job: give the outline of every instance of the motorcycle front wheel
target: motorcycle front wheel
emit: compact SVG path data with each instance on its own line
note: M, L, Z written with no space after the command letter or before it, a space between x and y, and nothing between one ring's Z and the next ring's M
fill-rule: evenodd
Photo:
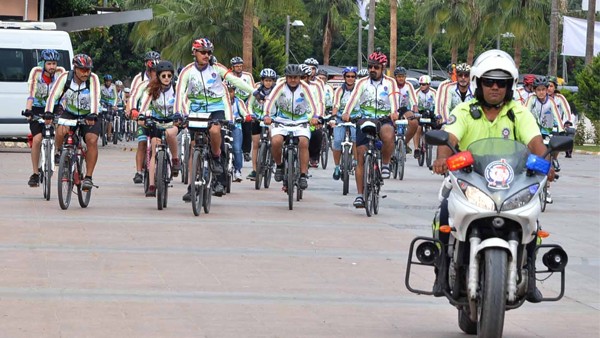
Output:
M479 338L490 337L502 337L505 314L506 297L507 289L507 278L508 274L507 267L507 253L504 249L492 247L484 250L484 263L480 268L480 300L477 308L478 314L477 333Z

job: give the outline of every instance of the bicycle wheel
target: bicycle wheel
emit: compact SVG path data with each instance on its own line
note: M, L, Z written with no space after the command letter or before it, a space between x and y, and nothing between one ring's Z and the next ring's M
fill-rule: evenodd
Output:
M287 160L284 166L285 168L285 175L287 186L288 202L289 210L293 210L294 192L295 185L294 174L294 167L295 169L294 160L294 156L293 151L289 150L287 153Z
M86 170L86 162L83 154L79 153L77 155L77 162L79 163L78 167L78 171L79 179L79 184L77 184L77 188L78 198L79 203L82 208L86 208L89 204L92 189L85 191L82 190L82 186L83 180L85 176Z
M190 139L187 137L183 137L184 141L183 139L182 152L180 157L181 171L181 177L182 181L184 184L188 184L189 176L189 167L190 149L189 151L190 143Z
M371 188L372 194L371 192L372 204L373 214L377 215L379 210L380 195L381 181L382 183L381 173L379 169L378 170L379 166L377 164L377 169L373 168L373 179L371 182Z
M204 188L203 190L204 182L204 170L203 161L200 150L194 150L192 158L192 165L190 173L190 193L192 205L192 209L195 216L199 216L201 212L201 208L203 204Z
M326 169L328 163L329 147L329 138L326 129L324 129L322 137L321 152L320 156L322 169Z
M363 198L365 205L365 210L368 217L371 217L373 209L372 200L372 195L373 191L372 190L373 170L372 155L368 154L365 154L363 172Z
M164 205L165 189L166 188L165 181L165 150L159 150L156 155L156 169L155 180L156 190L157 206L158 210L162 210Z
M267 149L266 162L265 160L266 165L263 169L264 174L263 183L264 188L269 188L271 181L273 171L274 163L271 153L270 145L267 145Z
M42 146L44 149L44 164L43 169L40 173L41 181L43 185L43 195L46 200L50 200L51 192L51 180L53 168L52 161L53 153L52 148L49 140L44 140Z
M420 139L419 146L420 151L420 155L418 159L418 165L422 167L423 166L425 162L425 158L426 154L425 155L426 149L426 145L424 135L422 135Z
M345 146L342 154L341 167L341 176L343 184L343 194L344 196L348 194L349 190L349 180L350 172L352 164L351 161L352 161L350 152L351 150L349 146Z
M432 146L428 144L426 144L426 164L428 168L431 168L432 164Z
M163 180L165 188L164 190L163 207L163 208L167 208L168 197L169 185L172 179L172 175L171 158L168 152L165 152L166 155L164 164L163 169L164 167L163 174Z
M395 148L391 158L389 166L390 171L392 174L394 179L397 179L398 175L398 166L399 150L396 146Z
M266 160L267 152L267 145L265 142L261 142L259 148L258 154L258 158L256 162L256 166L255 189L259 191L261 186L264 174L264 169L266 166L267 158Z
M211 205L212 193L212 188L214 183L213 181L218 178L216 177L215 177L210 169L209 165L204 171L204 181L205 183L203 191L204 195L203 208L205 213L208 214L210 210ZM205 155L208 156L210 155Z
M63 149L62 153L60 157L59 164L57 184L58 198L61 209L65 210L70 206L71 197L73 186L73 177L72 166L71 162L70 151Z
M405 167L406 159L406 145L403 138L400 138L398 141L397 148L399 152L398 156L398 178L399 180L403 180Z
M113 134L112 141L115 146L118 142L119 135L120 129L119 118L117 117L114 118L113 127Z
M101 127L102 137L101 136L102 142L102 146L106 146L108 142L107 137L107 124L105 119L103 117L102 119L102 123Z
M545 211L547 204L547 199L546 201L547 195L547 185L545 185L541 192L539 196L540 200L541 212L545 212Z

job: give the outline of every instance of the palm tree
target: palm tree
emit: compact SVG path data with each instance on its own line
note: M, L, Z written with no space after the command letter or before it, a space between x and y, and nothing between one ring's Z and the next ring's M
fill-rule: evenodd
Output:
M333 36L342 30L342 19L355 12L355 0L307 0L307 8L314 19L313 22L321 25L323 32L323 42L322 46L323 56L323 65L329 65L331 48L333 39Z

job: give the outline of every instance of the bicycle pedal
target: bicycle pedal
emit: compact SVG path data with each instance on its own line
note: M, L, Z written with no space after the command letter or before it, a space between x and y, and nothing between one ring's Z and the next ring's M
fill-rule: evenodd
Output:
M387 195L382 195L381 197L382 199L387 197Z

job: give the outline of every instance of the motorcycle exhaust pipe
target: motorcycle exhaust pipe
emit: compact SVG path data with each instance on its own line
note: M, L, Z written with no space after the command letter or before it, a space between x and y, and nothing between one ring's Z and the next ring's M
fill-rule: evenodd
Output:
M561 248L554 248L549 251L543 255L542 260L543 264L552 272L560 272L564 270L568 262L568 256L566 252Z

